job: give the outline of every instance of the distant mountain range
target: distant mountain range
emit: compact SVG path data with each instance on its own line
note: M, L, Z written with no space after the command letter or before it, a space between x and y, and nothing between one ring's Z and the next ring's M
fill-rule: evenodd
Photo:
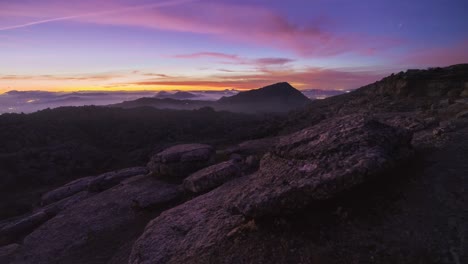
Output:
M5 113L29 113L48 108L55 108L63 106L106 105L118 104L122 102L127 101L124 107L128 109L129 105L136 107L149 104L154 107L161 108L193 110L206 106L221 110L240 111L236 106L240 101L249 100L248 97L255 98L249 107L253 107L253 112L288 111L288 93L282 90L280 86L286 87L286 90L292 87L288 84L282 83L270 86L274 91L259 89L255 90L251 93L247 92L243 92L239 99L222 99L223 103L213 103L223 97L229 98L240 93L236 90L208 91L162 91L158 92L150 91L99 91L77 92L22 91L13 90L0 95L0 114ZM337 90L306 89L294 92L296 98L303 97L298 93L301 93L310 99L322 99L344 93L347 91ZM265 109L257 109L260 105L263 106L266 104L270 106ZM280 97L273 99L275 93ZM161 101L153 100L149 100L146 98L157 99ZM238 100L235 104L231 100ZM284 94L286 97L280 99ZM191 102L180 102L185 100ZM274 104L276 108L272 109Z
M223 97L217 101L191 100L187 100L191 97L191 93L185 92L179 92L174 94L160 93L155 97L151 98L143 98L112 105L113 107L128 108L147 106L163 109L190 110L194 110L204 107L211 107L216 110L223 110L235 112L250 113L264 113L271 112L276 113L285 112L305 106L311 100L298 90L291 86L289 83L283 82L261 88L243 92L227 97Z

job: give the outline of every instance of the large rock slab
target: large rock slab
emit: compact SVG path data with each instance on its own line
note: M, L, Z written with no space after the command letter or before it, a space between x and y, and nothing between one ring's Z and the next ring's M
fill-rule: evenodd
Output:
M151 177L145 177L127 184L123 184L97 194L66 209L42 225L29 235L25 237L22 247L14 257L13 263L106 263L122 245L138 236L149 219L159 212L179 199L182 192L177 186L158 181ZM145 210L151 207L151 211Z
M42 224L48 220L53 216L43 211L39 211L34 213L33 213L20 218L9 223L3 226L0 230L0 246L8 244L14 242L33 231L34 229Z
M41 198L41 203L43 206L60 201L61 200L87 190L94 191L100 191L108 189L118 184L122 181L128 178L135 176L147 174L150 171L145 167L135 167L133 168L127 168L115 171L108 172L97 176L90 176L81 178L68 183L58 188L48 192L44 194Z
M331 119L282 138L273 152L267 155L262 159L259 171L242 190L233 202L233 208L245 215L251 217L261 217L267 215L284 213L302 208L317 200L323 200L332 198L338 194L364 182L381 176L399 163L412 155L411 138L412 134L406 130L389 126L364 116L358 115L354 115L341 118Z
M193 263L196 258L199 263L211 263L209 261L198 258L203 254L209 254L220 243L225 240L229 240L228 234L246 221L242 215L234 215L229 212L224 205L228 197L228 193L234 190L238 180L243 180L240 178L227 183L220 187L210 192L164 212L158 217L148 224L143 234L135 243L128 263L135 264L182 263Z
M226 161L203 169L191 175L184 180L183 185L185 189L191 192L196 193L200 193L208 191L213 189L232 179L241 176L241 170L240 166L237 162L233 161Z
M118 184L122 181L135 176L148 174L149 170L145 167L134 167L132 168L126 168L121 170L109 172L100 175L94 178L89 182L88 187L90 191L100 191L108 189Z
M43 211L49 215L54 216L58 214L60 212L72 206L85 199L86 199L94 194L87 191L82 191L71 196L63 199L59 201L46 205L46 206L35 209L35 212Z
M46 193L41 197L41 204L43 205L47 205L51 203L56 202L80 192L86 190L88 187L88 185L94 177L92 176L88 176L90 177L86 177L75 180L66 184L65 185L53 190Z
M269 138L265 138L245 141L240 143L225 150L224 152L228 154L235 153L246 155L254 155L263 154L273 149L277 142L279 141L280 137L267 137Z
M155 177L174 179L182 179L186 177L190 174L205 167L210 165L212 163L214 156L214 150L212 146L201 144L184 144L182 145L177 145L169 148L153 156L147 166Z
M239 242L242 251L231 251L228 256L225 250L241 239L244 230L255 229L255 221L265 221L266 216L286 214L297 212L317 201L329 199L366 181L380 177L412 154L410 143L411 134L405 130L388 126L362 116L349 116L345 118L332 119L309 128L282 138L272 153L268 154L262 159L260 170L253 174L235 179L205 194L165 212L148 224L143 234L134 245L130 259L131 264L168 263L221 263L228 257L234 262L245 262L252 258L242 245L250 241ZM260 247L261 251L255 253L268 260L268 248ZM280 250L282 245L279 240L275 245ZM267 241L276 239L273 235Z

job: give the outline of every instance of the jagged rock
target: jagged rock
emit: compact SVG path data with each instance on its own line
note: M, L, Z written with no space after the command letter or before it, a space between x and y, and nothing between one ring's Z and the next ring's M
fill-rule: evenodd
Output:
M410 145L411 135L408 131L396 128L359 116L350 116L328 120L308 129L283 137L273 152L262 158L260 169L257 173L235 179L210 192L165 212L148 224L143 234L134 245L130 259L131 264L168 263L201 263L218 262L225 257L222 248L230 248L234 240L246 229L252 230L251 218L262 218L268 215L288 214L299 210L316 201L332 198L338 194L366 181L379 176L412 154ZM231 252L239 262L245 256L239 252ZM269 254L264 251L258 254Z
M211 164L214 156L214 150L211 146L202 144L185 144L183 145L178 145L167 149L153 156L147 166L152 173L157 177L172 179L182 179L194 172Z
M305 207L313 201L328 199L365 181L379 176L392 167L399 161L407 159L412 153L411 144L411 135L409 131L389 126L363 116L356 115L331 119L312 127L282 138L274 151L262 159L259 172L243 190L233 203L235 209L248 217L260 217L266 215L283 213Z
M184 188L189 191L195 193L199 193L208 191L217 187L228 181L241 175L241 170L240 165L233 161L226 161L206 168L194 173L185 179L183 183Z
M54 202L59 201L65 198L73 195L79 192L86 190L88 187L89 182L95 177L92 176L88 176L90 177L86 177L75 180L63 186L49 192L43 195L41 199L41 203L42 205L46 205Z
M66 209L25 237L22 247L15 256L12 263L32 263L36 264L47 263L104 263L114 255L116 250L129 241L136 238L147 221L157 213L180 198L181 192L177 186L161 182L151 177L146 177L137 181L133 181L127 184L123 184L97 194ZM142 202L147 206L151 206L154 211L145 211L137 205Z
M3 226L0 232L0 245L5 245L14 242L23 236L31 232L36 228L51 218L52 216L43 211L39 211L21 218Z
M145 175L149 172L148 168L144 167L136 167L132 168L128 168L116 171L105 173L94 178L89 182L88 187L90 191L100 191L105 190L118 184L122 181L128 178L140 175Z
M9 245L8 245L0 247L0 263L9 263L10 259L11 261L11 256L17 251L20 246L17 244L11 244Z

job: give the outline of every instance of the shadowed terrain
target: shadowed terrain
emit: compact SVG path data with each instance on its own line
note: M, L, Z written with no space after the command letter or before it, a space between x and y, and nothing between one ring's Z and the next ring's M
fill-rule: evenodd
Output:
M149 107L127 109L91 107L67 108L43 111L28 115L1 115L0 121L14 130L2 131L2 169L11 176L1 179L17 189L15 195L28 197L29 206L11 200L15 196L7 196L11 217L0 221L0 260L6 263L335 263L466 263L468 168L465 157L468 150L468 64L447 67L405 71L390 76L349 93L307 103L302 107L282 115L249 115L215 111L211 108L189 111L162 110ZM258 90L220 99L217 103L240 106L259 103L260 98L267 97L269 103L289 104L290 100L283 97L285 89L294 98L299 98L284 82ZM80 152L74 152L56 165L44 165L64 157L64 150L71 151L69 146L49 148L66 144L74 144ZM91 162L82 172L70 161ZM36 174L38 168L48 168L49 172ZM15 165L18 158L29 167ZM56 153L53 159L46 159L50 153ZM29 157L25 151L37 150ZM34 182L30 189L21 187ZM57 168L67 168L63 174Z

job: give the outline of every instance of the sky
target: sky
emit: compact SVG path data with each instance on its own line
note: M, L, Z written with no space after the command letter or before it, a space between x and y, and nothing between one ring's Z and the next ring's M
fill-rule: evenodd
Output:
M378 80L391 73L407 69L449 65L468 62L468 0L415 0L409 1L359 0L163 0L84 0L76 1L54 0L0 0L0 94L11 90L74 91L212 90L259 88L272 83L286 81L300 89L353 89Z

